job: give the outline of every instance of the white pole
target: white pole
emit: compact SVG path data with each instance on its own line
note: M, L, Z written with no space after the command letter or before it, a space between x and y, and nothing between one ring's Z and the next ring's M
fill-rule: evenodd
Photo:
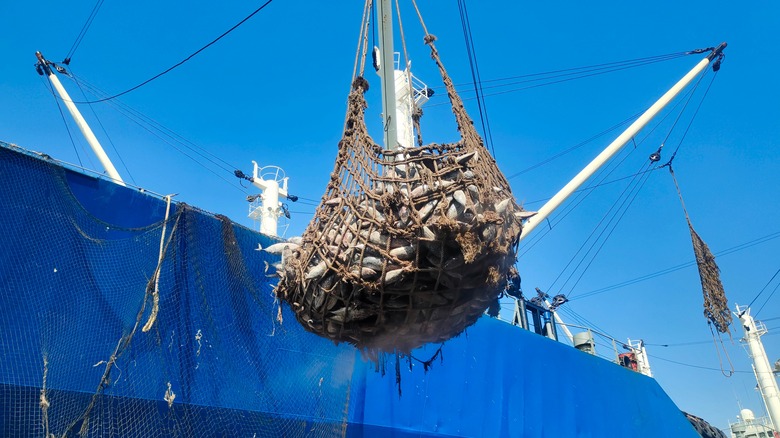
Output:
M775 429L780 428L780 391L772 369L760 338L760 336L766 333L766 329L762 326L760 330L754 320L750 315L750 308L740 311L739 306L737 315L743 327L745 334L744 340L748 345L750 355L754 363L754 370L759 388L764 400L766 407Z
M534 228L541 223L575 191L626 144L673 99L714 59L718 57L727 44L722 42L712 53L702 60L644 113L578 174L534 215L524 223L520 240L525 239Z
M571 343L574 345L574 341L573 336L571 332L567 326L561 318L557 313L557 309L551 312L553 316L556 323L560 326ZM550 306L549 302L546 298L544 301L549 310Z
M107 173L108 177L118 184L125 186L124 182L87 123L62 85L40 52L35 52L41 66L46 73L48 78L59 95L85 138Z
M552 312L555 320L557 324L561 327L569 341L574 345L574 341L573 336L571 332L557 313L555 310L554 312Z
M381 58L379 74L381 78L382 88L382 109L383 113L384 141L385 148L392 150L397 149L398 142L396 116L397 118L395 83L393 36L392 7L392 0L381 0L378 5L380 42Z

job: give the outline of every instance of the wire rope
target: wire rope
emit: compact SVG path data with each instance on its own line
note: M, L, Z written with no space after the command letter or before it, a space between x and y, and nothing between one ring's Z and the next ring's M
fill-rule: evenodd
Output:
M464 0L458 0L458 6L463 33L465 41L471 74L474 87L479 115L483 130L483 137L495 159L495 150L492 137L487 110L486 103L484 99L482 85L476 53L473 41L473 35L471 31L467 8Z
M97 1L81 30L67 54L63 62L64 64L69 65L73 55L81 43L83 39L86 34L104 1L105 0L97 0Z
M137 184L133 176L125 162L123 156L119 152L110 136L104 126L93 106L89 104L89 107L95 119L100 127L112 148L115 154L119 159L126 172L133 184ZM82 86L79 82L74 79L80 91L86 100L87 98L86 94ZM71 68L71 78L73 73Z
M200 53L226 36L234 30L243 24L270 4L274 0L268 0L243 19L226 31L182 60L167 69L136 85L124 91L98 100L90 101L75 102L73 103L88 104L108 101L129 93L155 80L182 65Z
M570 298L570 301L578 300L584 298L603 293L648 280L686 268L694 266L697 262L693 260L638 277L618 283L589 291L583 293L574 298ZM722 257L751 247L780 237L780 231L778 231L727 249L714 254L718 257Z

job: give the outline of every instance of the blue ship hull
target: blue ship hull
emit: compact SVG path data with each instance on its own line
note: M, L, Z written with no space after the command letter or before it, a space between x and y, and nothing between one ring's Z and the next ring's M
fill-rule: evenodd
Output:
M273 240L219 217L182 204L173 205L166 224L164 200L83 174L11 147L0 148L0 224L0 298L0 435L5 436L223 436L377 436L602 437L607 436L678 437L699 436L655 380L506 323L485 316L462 335L446 343L427 371L421 362L435 355L439 346L420 348L410 357L380 357L378 362L364 360L360 352L347 345L335 345L302 329L285 306L280 311L272 293L273 256L256 249L273 244ZM140 329L152 319L149 331Z

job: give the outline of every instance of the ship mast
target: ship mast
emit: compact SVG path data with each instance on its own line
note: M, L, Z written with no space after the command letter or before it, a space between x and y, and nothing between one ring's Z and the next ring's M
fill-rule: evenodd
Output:
M375 58L377 72L380 77L383 108L384 148L392 150L414 147L414 131L413 114L416 109L422 107L429 99L433 92L428 86L411 73L411 60L404 65L401 62L401 55L393 51L393 34L392 5L390 0L381 0L379 4L378 15L381 48Z
M38 60L37 66L39 74L45 74L57 92L93 151L104 168L107 175L115 182L120 185L125 186L124 182L98 140L61 83L55 74L51 67L52 65L59 71L65 71L44 58L40 51L35 53Z
M260 232L266 235L276 237L278 236L278 220L287 211L283 209L283 204L279 201L280 197L293 200L293 202L297 200L296 196L289 195L288 190L288 182L289 178L285 176L285 172L279 166L268 166L260 168L256 161L252 161L254 168L252 177L247 179L254 185L264 191L259 195L260 201L258 206L253 202L250 206L250 212L249 217L260 222ZM250 196L252 201L257 201L257 196Z
M386 149L395 150L398 144L396 99L394 59L393 36L392 4L391 0L380 0L378 3L379 29L381 49L381 60L379 63L379 74L381 78L382 104L384 136L384 145Z
M726 42L722 43L703 59L647 110L568 183L533 216L526 220L523 226L523 231L520 237L520 241L528 236L531 231L542 222L602 166L618 152L667 105L708 66L711 61L721 58L723 49L727 46Z
M746 343L748 347L750 356L753 360L753 367L759 388L774 429L777 430L780 425L780 390L767 356L760 337L768 332L766 328L761 322L757 323L750 314L749 307L740 308L738 305L735 315L740 319L745 335L742 341Z

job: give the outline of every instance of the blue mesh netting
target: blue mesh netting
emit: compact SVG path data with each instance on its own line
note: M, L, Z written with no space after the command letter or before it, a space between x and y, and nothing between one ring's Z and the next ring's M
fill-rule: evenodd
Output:
M5 188L0 213L3 229L0 245L2 304L0 311L1 436L78 436L230 436L341 435L345 426L347 396L355 355L352 349L340 348L302 331L289 313L289 324L279 324L266 265L279 261L256 247L273 243L269 238L183 204L173 205L165 228L167 245L159 276L159 312L150 332L140 330L151 314L154 271L157 267L165 212L165 201L68 170L43 160L0 147L0 185Z
M271 244L270 238L180 203L172 206L162 239L165 201L66 169L0 142L0 411L0 437L72 436L107 437L202 436L247 437L326 436L417 437L428 436L576 436L595 437L627 434L646 437L697 436L689 423L655 381L591 355L490 318L481 318L467 333L444 344L432 371L426 372L418 360L386 358L387 375L375 371L375 364L361 360L358 352L304 331L285 307L281 324L265 267L278 261L256 247ZM150 332L140 330L150 317L161 240L168 242L159 276L159 311ZM439 346L429 346L412 353L419 359L429 359Z

